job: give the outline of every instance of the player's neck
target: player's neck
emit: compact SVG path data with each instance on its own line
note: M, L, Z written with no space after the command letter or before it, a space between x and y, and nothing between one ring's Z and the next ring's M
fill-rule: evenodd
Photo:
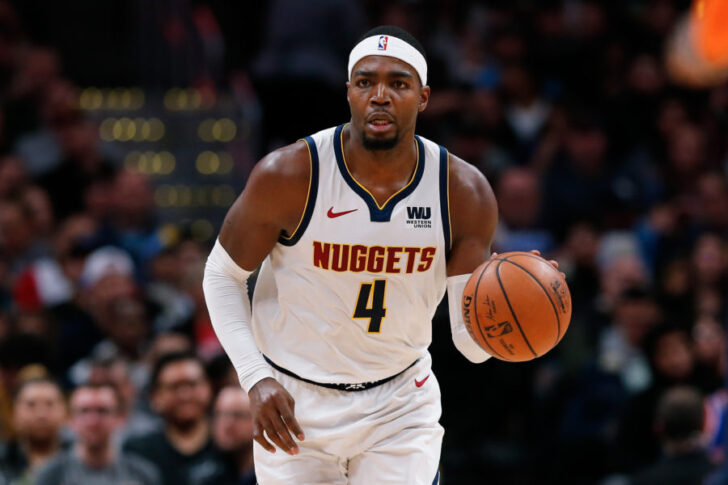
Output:
M400 176L409 177L414 169L417 157L417 150L413 131L404 133L397 144L392 149L378 150L372 150L365 148L359 135L353 133L348 124L343 133L343 149L347 167L355 175L363 176L365 173L367 178L396 178Z

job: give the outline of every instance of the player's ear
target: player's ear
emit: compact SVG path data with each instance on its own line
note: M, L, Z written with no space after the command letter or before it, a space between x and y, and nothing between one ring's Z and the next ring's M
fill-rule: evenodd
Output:
M429 86L425 86L420 89L420 97L418 107L418 112L422 112L426 109L429 99L431 91Z
M350 103L349 90L351 89L351 85L350 81L348 81L346 82L347 94L347 102Z

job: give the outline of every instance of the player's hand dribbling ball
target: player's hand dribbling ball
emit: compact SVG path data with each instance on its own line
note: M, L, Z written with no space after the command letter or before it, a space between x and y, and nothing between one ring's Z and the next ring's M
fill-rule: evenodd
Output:
M471 336L486 352L499 359L512 362L528 361L541 356L557 345L567 330L571 315L571 297L563 274L549 262L533 253L521 252L509 252L497 255L484 263L475 270L468 281L463 294L462 307L464 321Z

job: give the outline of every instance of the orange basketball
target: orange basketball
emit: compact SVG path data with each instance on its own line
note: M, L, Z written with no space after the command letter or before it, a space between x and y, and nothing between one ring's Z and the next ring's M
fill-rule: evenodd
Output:
M509 252L500 254L484 263L475 270L466 285L463 296L462 309L465 324L472 338L486 351L498 359L514 362L527 361L543 355L554 347L563 337L569 325L571 314L571 300L570 293L563 275L546 260L531 253L523 252Z
M728 3L724 0L695 0L691 12L691 19L694 29L695 41L699 53L710 63L718 67L728 67Z
M694 87L707 87L722 84L728 77L728 0L694 0L690 13L680 20L669 37L666 48L666 67L672 79L678 83Z

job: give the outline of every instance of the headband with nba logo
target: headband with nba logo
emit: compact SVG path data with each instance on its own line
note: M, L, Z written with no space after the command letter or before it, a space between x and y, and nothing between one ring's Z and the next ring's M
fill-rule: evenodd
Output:
M350 53L348 65L348 77L350 81L353 68L356 63L364 57L372 55L393 57L403 61L412 66L419 75L422 85L425 86L427 82L427 64L423 55L415 48L412 45L401 39L390 35L375 35L364 39L355 46Z

